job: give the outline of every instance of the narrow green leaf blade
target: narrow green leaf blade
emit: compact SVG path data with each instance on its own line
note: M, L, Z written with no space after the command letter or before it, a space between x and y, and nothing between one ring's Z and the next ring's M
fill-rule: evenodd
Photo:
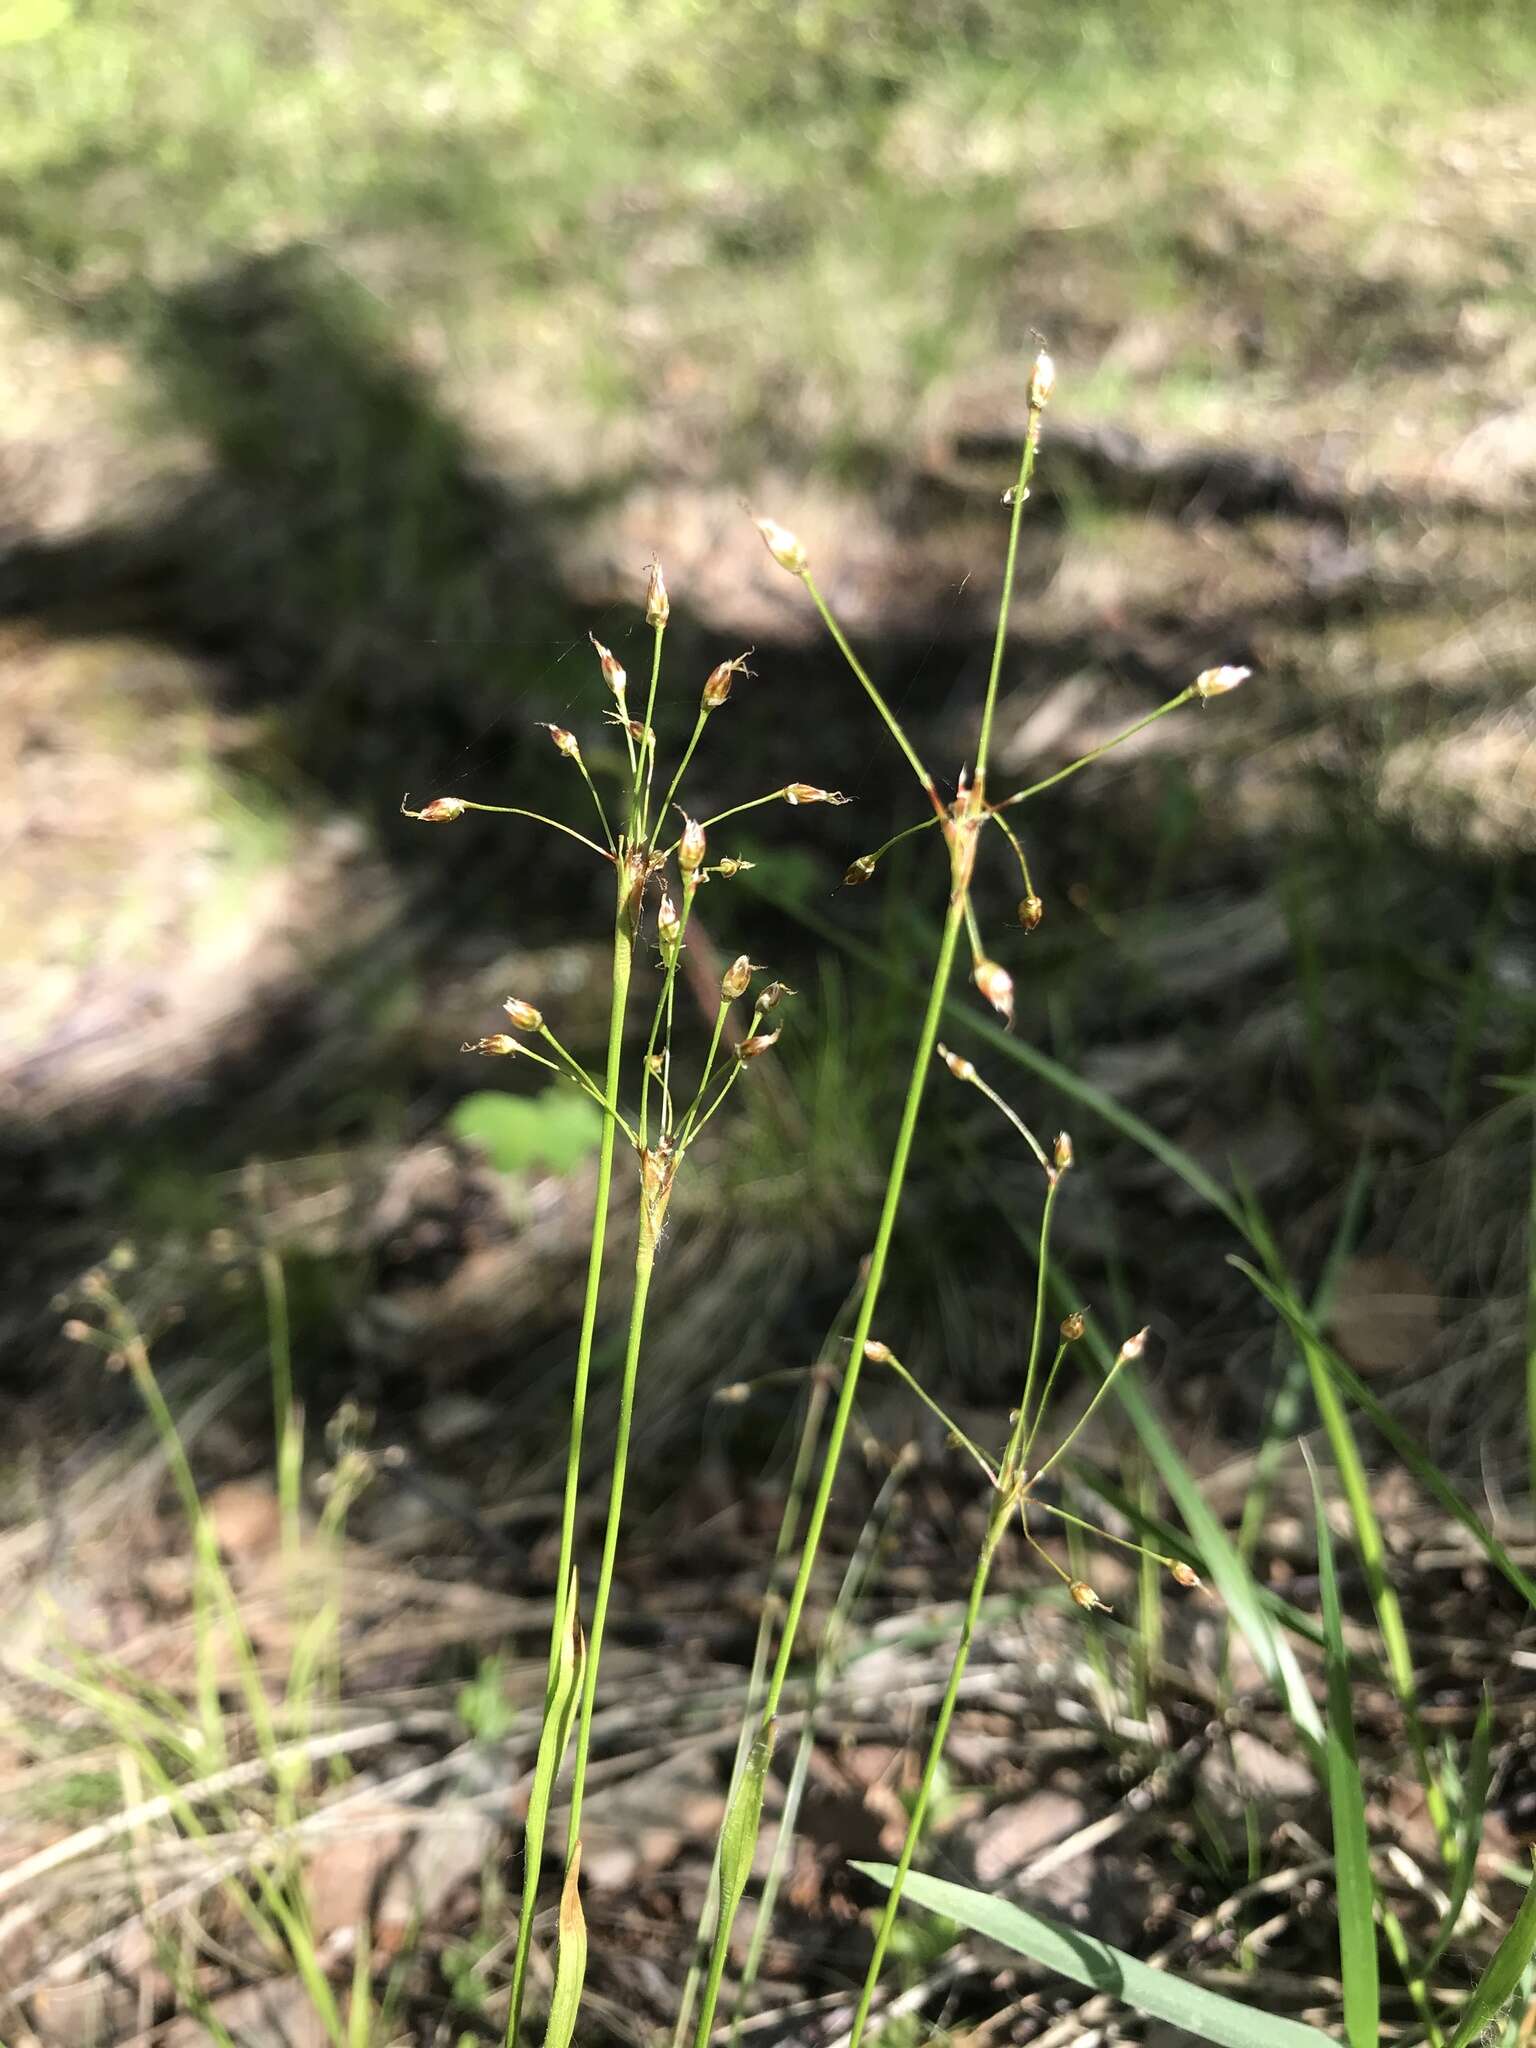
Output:
M1427 1978L1453 1939L1474 1878L1481 1841L1491 1779L1492 1699L1486 1685L1472 1740L1461 1805L1463 1819L1462 1836L1441 1930L1424 1964L1422 1973Z
M1328 1714L1325 1751L1333 1834L1345 2029L1351 2048L1377 2048L1380 2016L1379 1964L1374 1917L1375 1894L1365 1808L1352 1716L1349 1672L1332 1538L1316 1473L1312 1472L1325 1643Z
M758 1838L768 1770L776 1737L776 1723L769 1721L754 1739L722 1829L719 1881L720 1915L717 1925L729 1925L739 1907L750 1876Z
M1302 2023L1241 2004L1149 1966L1106 1943L1040 1915L957 1884L922 1875L908 1875L905 1888L907 1898L1025 1956L1058 1975L1123 2002L1142 2013L1226 2048L1329 2048L1331 2037ZM888 1888L894 1875L894 1865L855 1863L853 1867Z
M1536 1945L1536 1875L1532 1880L1518 1914L1471 1997L1449 2048L1466 2048L1514 1996Z

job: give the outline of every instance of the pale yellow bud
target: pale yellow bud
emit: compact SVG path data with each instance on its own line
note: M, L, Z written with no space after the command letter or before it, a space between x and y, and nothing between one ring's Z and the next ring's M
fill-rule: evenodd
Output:
M542 1030L543 1020L542 1013L534 1006L520 999L510 998L502 1005L514 1028L526 1032L536 1032Z
M713 871L723 877L730 878L741 872L749 871L755 867L755 863L738 857L726 856L717 865Z
M721 986L722 998L728 1002L737 1000L744 994L749 986L754 968L748 957L744 954L737 958L724 974Z
M1044 913L1044 904L1038 896L1032 893L1020 900L1018 907L1018 920L1025 932L1033 932L1041 923Z
M692 875L703 863L706 851L706 836L703 826L695 820L685 819L684 829L678 845L677 856L679 868L685 876Z
M1120 1348L1116 1364L1128 1364L1140 1359L1144 1352L1147 1340L1150 1334L1150 1327L1145 1328L1126 1339Z
M1028 390L1028 402L1031 409L1037 411L1042 410L1048 403L1054 391L1056 376L1054 361L1047 351L1041 350L1037 356L1033 365Z
M517 1041L506 1033L496 1033L472 1042L467 1042L461 1046L461 1052L470 1052L490 1056L515 1056L522 1050Z
M1053 1148L1053 1162L1057 1172L1065 1172L1073 1165L1075 1156L1073 1144L1069 1134L1063 1131L1056 1136Z
M1249 678L1252 672L1248 667L1226 665L1204 671L1196 678L1193 688L1202 701L1234 690Z
M464 815L468 807L465 800L454 797L441 797L431 801L419 810L410 810L403 799L401 809L402 815L421 822L437 823L455 821Z
M1203 1582L1191 1566L1182 1560L1172 1560L1169 1565L1170 1576L1181 1586L1189 1589L1202 1588Z
M645 616L647 623L654 627L663 627L667 624L670 613L670 605L660 562L654 560L648 567Z
M669 893L663 893L657 915L657 931L659 943L664 954L674 955L681 940L682 922L675 904Z
M1073 1580L1069 1587L1070 1594L1075 1603L1086 1611L1112 1612L1112 1610L1085 1581Z
M889 1346L882 1341L870 1339L864 1344L864 1356L867 1362L881 1364L893 1363L894 1355Z
M941 1042L936 1047L937 1053L957 1080L968 1082L975 1078L976 1070L973 1061L952 1051Z
M1004 1020L1011 1027L1014 1013L1014 991L1012 977L998 963L985 959L974 964L973 981L978 990Z
M729 699L735 675L748 673L745 666L750 649L740 655L720 663L712 670L706 680L702 694L702 707L707 710L719 708Z
M875 855L865 855L855 860L846 870L843 879L844 885L851 887L859 886L870 880L875 872L877 863Z
M627 686L627 673L609 649L589 634L592 646L598 655L604 680L619 703L623 705Z
M805 549L795 534L772 519L760 518L755 523L775 561L786 570L795 575L804 575L808 567L808 559Z
M787 787L784 792L785 799L793 806L820 804L844 805L852 800L840 792L828 790L804 783L795 783Z

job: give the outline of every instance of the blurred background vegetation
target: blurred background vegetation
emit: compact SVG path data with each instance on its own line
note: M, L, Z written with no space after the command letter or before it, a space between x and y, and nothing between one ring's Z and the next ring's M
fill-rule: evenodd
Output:
M547 1571L536 1503L558 1470L593 1133L458 1051L515 991L599 1058L606 883L512 819L426 831L398 817L402 791L576 811L538 720L574 727L600 779L619 760L587 631L640 666L643 566L659 551L674 598L662 745L685 735L707 669L756 649L699 770L715 809L795 778L846 789L847 809L750 813L731 848L757 865L709 903L698 945L767 961L800 991L784 1038L675 1209L642 1430L656 1556L727 1501L780 1466L797 1380L723 1408L712 1388L807 1366L866 1249L915 1018L902 975L923 958L944 885L921 840L854 896L840 874L912 815L899 767L741 506L793 524L876 676L951 775L971 749L1027 367L1041 336L1060 366L1004 670L1000 773L1024 782L1083 751L1218 660L1256 669L1238 700L1173 721L1041 810L1033 856L1047 920L1026 943L1003 880L981 907L1021 991L1018 1034L1260 1198L1306 1291L1330 1268L1339 1348L1496 1499L1522 1495L1536 918L1532 908L1536 447L1536 17L1522 0L1146 0L1025 7L998 0L209 1L0 0L0 1355L9 1397L0 1510L35 1533L134 1426L133 1393L60 1335L78 1276L116 1247L211 1484L245 1482L270 1466L262 1249L283 1261L298 1383L317 1417L358 1398L396 1458L362 1511L390 1541L453 1547L483 1580ZM1212 1471L1259 1435L1278 1380L1273 1328L1223 1261L1231 1232L1141 1146L994 1060L993 1076L1041 1127L1071 1117L1084 1170L1062 1220L1068 1269L1115 1318L1154 1321L1171 1366L1148 1375L1195 1467ZM963 1096L929 1120L886 1316L962 1408L1005 1409L1017 1347L1030 1171Z

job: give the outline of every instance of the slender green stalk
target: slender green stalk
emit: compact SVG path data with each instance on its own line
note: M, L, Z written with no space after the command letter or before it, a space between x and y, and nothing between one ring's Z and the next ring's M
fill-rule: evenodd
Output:
M1012 604L1021 521L1038 450L1042 405L1032 399L1018 477L1012 494L1010 528L987 691L985 697L977 749L976 784L984 792L998 686Z
M885 724L921 785L933 798L936 809L942 814L932 777L913 747L899 722L854 652L839 623L825 601L808 569L803 576L804 583L833 640Z
M605 1115L600 1143L588 1263L571 1398L571 1412L547 1683L552 1692L557 1681L561 1651L568 1629L567 1603L571 1586L576 1512L580 1489L583 1439L612 1185L625 1019L633 964L633 933L623 897L624 878L621 872L614 930L609 1028L604 1090ZM506 2037L508 2048L515 2048L520 2028L542 1856L542 1842L526 1859Z
M453 799L459 811L518 816L542 825L576 841L595 853L606 862L612 862L615 856L610 849L600 845L572 827L545 815L519 806L489 804L465 799ZM402 814L409 817L418 817L423 814L410 812L402 802Z
M1191 700L1197 694L1192 684L1131 725L1053 774L1011 795L996 806L998 812L1021 804L1051 788L1097 761L1149 726Z
M710 714L708 706L703 706L698 713L692 733L657 814L656 825L659 832L667 813L672 807L676 794L706 725Z
M608 1511L585 1668L571 1784L567 1845L567 1864L577 1852L599 1665L616 1561L625 1490L635 1394L647 1303L666 1198L656 1199L646 1190L641 1199L628 1337L621 1384L617 1431L612 1462Z

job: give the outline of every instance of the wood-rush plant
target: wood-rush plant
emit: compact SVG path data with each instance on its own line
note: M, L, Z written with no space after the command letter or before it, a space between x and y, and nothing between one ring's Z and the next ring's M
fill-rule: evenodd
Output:
M988 793L988 769L999 686L1011 611L1022 513L1029 497L1044 415L1056 382L1053 361L1042 351L1033 364L1027 391L1027 421L1017 478L1003 500L1012 510L998 611L973 772L961 771L953 799L946 802L907 734L855 653L814 578L806 551L794 533L769 518L756 522L769 551L784 570L803 581L835 644L913 773L932 812L850 866L844 879L851 886L867 883L890 848L914 833L937 827L945 847L949 879L948 900L838 1403L833 1416L774 1663L761 1704L749 1706L758 1730L728 1807L727 1836L744 1842L749 1865L768 1754L853 1409L904 1191L912 1144L962 934L970 944L973 983L1006 1024L1013 1023L1014 997L1012 974L985 951L971 901L971 884L982 837L990 826L1006 841L1023 880L1017 918L1026 935L1040 925L1045 910L1031 878L1025 845L1006 813L1017 810L1177 708L1225 694L1247 679L1246 668L1215 667L1115 737L1047 777L994 803ZM695 2048L707 2048L736 1912L745 1882L726 1881L724 1869L705 1989L694 2033ZM1014 1492L1024 1484L1022 1439L1013 1449L1008 1485ZM1044 1282L1042 1278L1031 1356L1037 1355ZM1051 1179L1046 1221L1057 1183ZM857 2027L868 2009L868 1986Z
M525 1872L506 2039L519 2038L544 1839L554 1784L575 1731L556 1984L545 2039L548 2048L565 2048L574 2028L585 1968L586 1938L579 1893L582 1811L600 1659L620 1535L634 1404L650 1284L678 1168L752 1062L773 1049L781 1029L768 1021L791 991L778 980L757 988L745 1031L731 1022L761 970L741 954L722 976L708 1049L692 1093L678 1089L673 1067L676 980L700 889L750 865L730 856L707 865L708 831L741 811L780 800L796 806L847 801L839 792L793 783L699 821L677 805L684 777L709 720L727 703L747 655L721 661L705 680L692 733L658 802L654 718L670 604L659 564L648 572L645 615L653 634L651 669L643 719L632 716L626 671L609 649L592 640L614 708L606 715L622 734L627 765L621 823L615 833L575 736L561 726L547 726L557 753L574 764L593 802L600 840L527 808L442 796L404 815L437 825L480 811L526 818L576 840L613 868L615 885L610 1011L606 1066L601 1082L580 1065L531 1002L513 997L504 1006L510 1030L498 1030L463 1048L470 1053L530 1060L588 1096L604 1112L589 1260L571 1398L571 1417L544 1719L525 1829ZM637 1158L640 1188L632 1288L606 1524L588 1636L583 1634L577 1595L574 1534L589 1383L616 1146L620 1134ZM662 974L637 1082L638 1102L623 1110L624 1036L635 950L654 902L652 932Z

